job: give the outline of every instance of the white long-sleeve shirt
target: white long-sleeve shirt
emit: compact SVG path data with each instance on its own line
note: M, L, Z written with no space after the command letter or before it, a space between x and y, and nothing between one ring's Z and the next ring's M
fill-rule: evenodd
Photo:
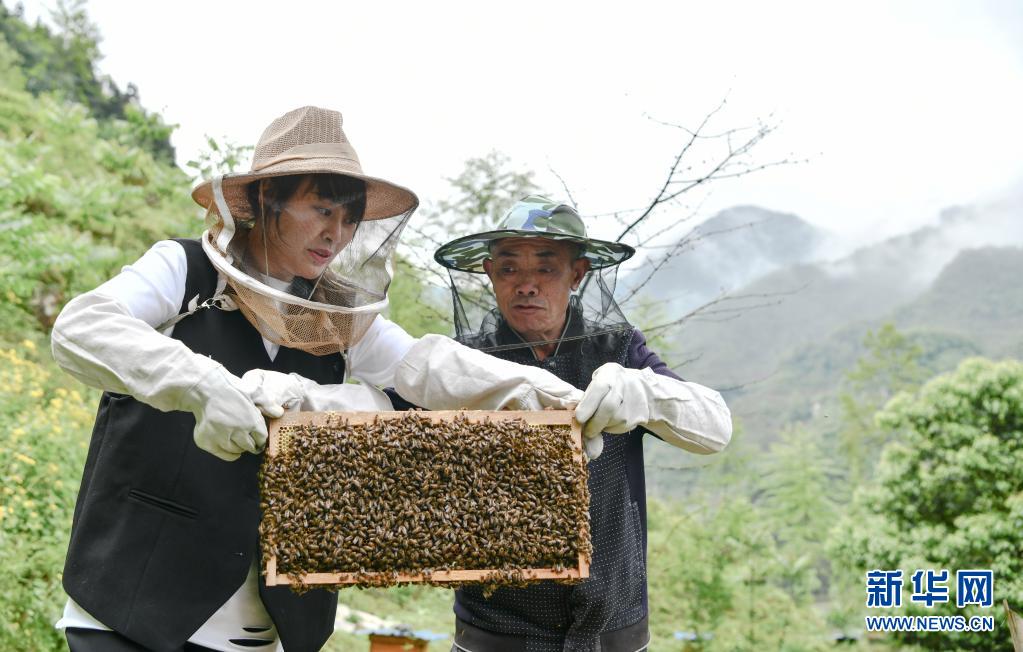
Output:
M54 359L66 371L88 385L107 391L129 394L161 410L173 409L174 397L204 373L209 359L191 353L182 343L169 337L173 327L162 335L153 329L177 315L184 300L188 261L183 247L175 241L161 241L113 278L68 303L54 326L52 337ZM253 566L240 588L188 640L193 643L224 652L250 652L254 649L280 648L275 629L258 595L258 574ZM397 365L416 340L397 325L378 315L363 337L347 353L347 374L373 386L391 386ZM57 627L109 629L69 598ZM271 360L275 359L280 345L263 338L263 343ZM266 645L256 648L231 641L266 639ZM151 364L155 358L175 361L163 366ZM247 633L243 628L269 628L257 633Z

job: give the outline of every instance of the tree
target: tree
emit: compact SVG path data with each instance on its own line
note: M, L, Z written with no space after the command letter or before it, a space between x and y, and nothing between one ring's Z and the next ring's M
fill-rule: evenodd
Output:
M889 434L874 423L874 416L888 400L898 393L915 388L925 379L925 372L918 363L924 352L917 343L898 331L892 323L886 323L876 331L869 331L864 339L865 352L845 376L845 389L839 396L842 414L842 425L838 435L840 452L848 465L848 486L850 491L867 479Z
M653 638L651 649L678 649L672 635L679 630L699 637L699 650L706 652L733 652L739 650L784 650L792 652L823 649L826 642L824 624L813 610L811 593L793 591L793 576L803 572L781 551L764 512L743 495L726 496L720 500L697 494L678 504L648 500L648 540L650 615Z
M253 146L244 146L236 144L225 137L220 141L206 134L206 147L194 159L187 162L186 167L191 168L200 179L209 180L216 176L235 172L253 149Z
M765 517L779 543L779 553L788 560L791 588L794 594L808 596L818 591L823 584L828 572L825 560L825 547L828 526L833 523L838 510L837 500L832 488L839 473L831 457L827 454L820 433L809 429L796 427L782 433L780 440L772 445L766 457L767 471L761 481Z
M1023 557L1019 534L1023 521L1023 363L1016 361L995 362L975 357L962 362L955 372L932 379L916 393L903 392L892 399L877 417L878 426L893 438L883 452L874 482L857 490L849 515L840 521L830 536L835 557L862 578L869 569L903 570L907 580L916 570L947 569L952 577L957 570L990 569L994 572L998 598L1017 605L1023 601ZM896 633L894 638L929 649L1012 650L1007 638L989 633L930 633ZM955 608L955 581L949 582L949 601L925 610L909 600L908 589L902 603L910 614L1001 616L995 609Z
M23 10L18 4L12 12L0 2L0 40L5 40L18 56L18 62L25 81L18 86L37 96L49 93L56 94L68 101L79 103L87 107L91 116L104 126L104 138L116 139L141 148L163 163L173 164L175 153L169 138L175 126L166 124L158 113L150 113L140 106L137 87L130 83L123 92L111 78L98 72L97 65L101 57L99 45L101 40L98 28L90 21L85 8L85 0L59 0L50 17L56 27L56 34L39 21L32 27L24 21Z
M450 199L439 201L437 212L432 212L428 218L436 225L438 221L455 218L459 230L467 234L492 228L512 203L524 196L538 191L531 171L521 171L510 169L510 158L496 151L491 151L483 156L466 161L463 171L456 177L447 179L455 193ZM452 222L448 222L440 233L449 233Z
M432 288L423 283L417 275L417 271L402 255L396 255L394 262L394 278L388 290L389 307L387 317L404 328L411 336L418 337L430 333L451 334L450 310L445 306L449 301L447 290L439 288Z
M431 332L453 332L450 298L450 282L447 272L433 261L433 252L450 239L492 229L503 214L515 201L526 195L539 192L531 171L515 170L507 156L494 150L480 157L469 159L458 176L447 179L453 191L450 197L441 201L434 207L425 207L407 228L400 244L398 256L403 263L396 266L396 283L400 274L415 281L419 295L403 295L402 300L410 306L417 304L424 305L432 323ZM485 297L491 294L489 283L481 276L465 274L466 281L473 284L462 292L463 301L473 301L474 297ZM392 310L403 310L393 305L397 302L392 298ZM485 300L475 299L478 303L487 304Z

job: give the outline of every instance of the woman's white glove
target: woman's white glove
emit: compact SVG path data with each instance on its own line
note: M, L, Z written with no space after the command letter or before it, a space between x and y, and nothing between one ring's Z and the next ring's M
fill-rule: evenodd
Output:
M300 408L306 394L301 380L306 380L296 374L286 374L270 370L254 369L245 373L241 379L241 386L264 416L271 418L280 418L286 410Z
M622 434L642 426L668 443L694 453L707 454L722 450L730 439L732 428L730 412L719 393L696 383L686 382L655 373L650 368L630 369L615 363L606 363L593 373L592 379L576 409L576 419L584 425L583 435L589 441L600 440L601 433Z
M234 461L244 452L256 454L263 450L267 439L267 431L264 417L244 388L245 383L228 372L223 366L216 365L181 397L181 408L190 411L195 415L196 423L193 434L196 446L226 461ZM284 410L277 407L282 415Z
M503 360L465 346L447 337L438 335L424 335L405 355L395 372L395 388L402 397L412 403L431 410L473 409L478 410L515 410L570 409L579 402L582 392L548 371Z
M302 410L323 412L330 411L390 411L394 409L390 400L384 392L368 384L354 384L350 383L319 385L294 373L290 375L300 379L306 394L301 407Z
M279 418L287 410L318 411L391 411L393 407L388 397L380 390L368 385L344 384L319 384L296 373L286 374L269 370L256 369L248 371L242 378L243 384L250 388L250 395L263 414L271 418ZM274 413L268 412L268 406L278 406Z
M56 321L51 335L54 360L66 371L88 385L110 392L126 394L161 411L188 411L196 416L194 439L200 448L228 461L237 459L242 452L258 453L265 444L267 432L260 410L271 416L280 414L280 396L268 386L255 382L245 382L232 374L217 361L192 351L181 342L157 332L148 324L132 316L130 310L116 298L97 290L79 296L67 304Z

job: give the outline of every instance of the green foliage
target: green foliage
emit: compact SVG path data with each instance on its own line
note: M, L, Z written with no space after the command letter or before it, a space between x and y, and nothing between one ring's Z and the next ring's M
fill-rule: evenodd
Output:
M521 197L537 191L530 171L522 172L510 169L510 158L498 152L492 151L481 157L469 159L458 176L446 179L452 188L452 196L439 202L435 208L421 208L414 225L410 227L404 240L405 244L430 252L419 262L415 256L405 255L406 259L422 269L423 275L437 278L438 271L432 259L432 252L449 240L473 233L492 230L502 215Z
M810 596L819 594L827 579L829 570L825 553L826 533L839 512L838 497L833 490L836 479L841 476L840 470L826 450L821 435L817 432L803 428L793 428L781 435L780 440L771 446L767 456L767 472L761 482L764 492L763 508L766 522L770 524L770 530L779 543L779 555L785 559L790 573L789 586L794 595Z
M0 288L0 472L0 580L5 588L0 600L0 650L65 650L62 634L53 628L65 600L60 580L77 489L98 397L58 370L49 357L45 337L57 313L68 299L101 283L144 252L156 240L177 235L195 235L199 228L198 211L188 197L188 178L164 157L153 155L170 130L129 102L118 115L97 116L95 104L110 96L89 94L95 79L76 77L92 70L96 42L79 4L61 5L67 41L51 36L44 27L31 28L0 6Z
M438 213L442 216L454 217L457 221L459 234L464 235L475 232L491 230L515 201L537 190L530 171L523 172L509 169L510 158L496 151L492 151L483 156L467 160L462 172L456 177L447 179L454 191L452 198L439 202Z
M122 122L110 122L105 129L80 105L67 103L49 95L34 97L21 90L0 87L0 202L0 283L5 288L0 310L0 341L17 342L31 329L46 331L66 300L101 283L144 252L155 241L164 237L194 235L201 225L187 193L187 177L178 169L154 159L149 152L133 143L132 126Z
M338 592L339 603L352 609L387 618L415 630L426 630L439 634L449 634L453 631L454 617L452 612L453 592L449 589L426 586L401 586L403 587L360 589L343 589ZM347 652L360 649L368 649L368 640L365 632L349 634L336 631L323 649L327 652ZM451 638L432 641L429 646L430 652L448 652L451 648Z
M35 343L41 338L32 338L0 350L0 473L4 479L0 491L0 579L5 589L0 595L0 650L64 650L62 633L53 628L65 599L60 583L76 493L98 397L97 392L80 393L81 388L53 365Z
M904 392L893 399L877 417L877 424L894 438L884 450L874 482L857 490L851 511L832 531L833 554L861 576L870 569L903 569L908 576L917 569L993 569L997 597L1019 605L1023 600L1023 558L1019 535L1023 520L1023 363L1016 361L995 362L977 358L964 361L955 372L932 379L915 394ZM962 650L1011 649L1007 638L984 633L955 635L902 634L895 638L931 649L946 649L951 644ZM998 611L973 609L955 610L954 596L949 605L938 604L927 614L1001 615ZM905 597L908 614L924 612Z
M411 264L399 254L394 260L394 278L388 290L389 307L388 316L391 320L400 325L410 334L417 337L430 333L436 333L450 335L452 331L449 294L445 289L430 286L422 281L420 270Z
M194 170L197 176L204 180L209 180L216 176L235 172L253 149L253 146L241 146L226 139L221 142L206 134L207 147L193 160L188 161L186 166Z
M648 546L651 619L654 650L675 650L674 631L698 634L704 641L700 650L707 652L742 650L774 650L807 651L825 649L827 641L827 629L813 607L811 594L799 591L797 577L805 572L805 564L796 564L784 554L772 533L764 512L744 497L731 497L720 500L697 494L689 501L694 505L711 505L697 510L684 509L681 505L656 501L648 502L649 523Z
M82 105L105 127L109 124L112 131L130 135L134 145L142 148L159 161L173 165L174 151L169 139L173 127L164 124L159 114L147 112L139 106L137 89L131 83L123 93L110 77L98 74L96 68L99 57L99 33L86 14L84 0L60 0L51 16L59 32L55 34L41 22L31 27L25 23L19 6L13 12L0 3L0 35L17 54L22 82L15 86L36 95L51 94ZM118 122L127 123L129 130L113 124Z
M898 331L892 323L886 323L876 331L868 331L864 340L865 352L858 359L853 369L846 373L846 390L838 395L842 411L842 428L839 433L841 451L847 461L851 483L858 484L867 478L887 435L885 431L876 427L873 421L875 413L896 393L916 387L926 376L918 362L924 353L922 347Z
M674 321L668 314L663 301L659 301L651 297L644 295L639 297L634 306L629 311L629 321L642 330L650 350L656 351L660 359L677 371L684 365L680 343L673 335L671 328L655 328Z
M392 295L391 304L392 315L399 315L411 325L410 331L453 333L448 276L432 259L433 252L441 245L454 238L491 229L516 200L536 190L531 172L521 172L510 169L510 159L497 152L490 152L482 157L469 159L459 176L447 179L452 189L451 197L438 203L437 208L423 208L404 236L395 275L398 295ZM458 289L464 308L471 313L488 310L495 305L489 283L483 275L463 274L464 286Z

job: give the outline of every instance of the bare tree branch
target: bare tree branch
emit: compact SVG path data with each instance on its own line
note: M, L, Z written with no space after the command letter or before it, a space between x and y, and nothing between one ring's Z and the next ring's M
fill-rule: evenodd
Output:
M758 384L767 380L777 375L778 371L773 371L766 375L747 382L727 387L719 388L718 391L721 392L737 391L745 388L751 385Z
M672 258L679 254L694 248L695 243L714 235L718 235L753 226L757 222L751 222L745 224L704 232L699 232L697 227L692 230L677 243L670 246L671 250L656 263L651 268L648 274L640 283L633 287L627 295L618 304L623 305L635 296ZM651 245L646 248L656 248Z
M778 297L790 296L803 290L808 286L804 285L794 290L782 292L760 293L736 295L730 295L723 293L711 300L694 309L677 319L653 326L643 328L643 333L649 333L680 324L699 317L705 320L707 315L731 315L721 320L734 319L749 310L781 304L782 299L732 307L713 307L726 302L733 302L754 299L774 299Z
M567 184L560 174L555 169L552 165L548 165L549 170L558 180L560 182L565 193L571 203L572 207L578 209L578 205Z
M699 137L699 134L713 116L717 114L725 104L725 99L720 104L707 114L696 131L691 133L689 140L684 144L671 165L667 176L662 186L654 198L638 217L629 224L617 237L616 241L620 242L627 234L647 218L658 206L666 200L666 193L672 180L677 172L685 156Z

